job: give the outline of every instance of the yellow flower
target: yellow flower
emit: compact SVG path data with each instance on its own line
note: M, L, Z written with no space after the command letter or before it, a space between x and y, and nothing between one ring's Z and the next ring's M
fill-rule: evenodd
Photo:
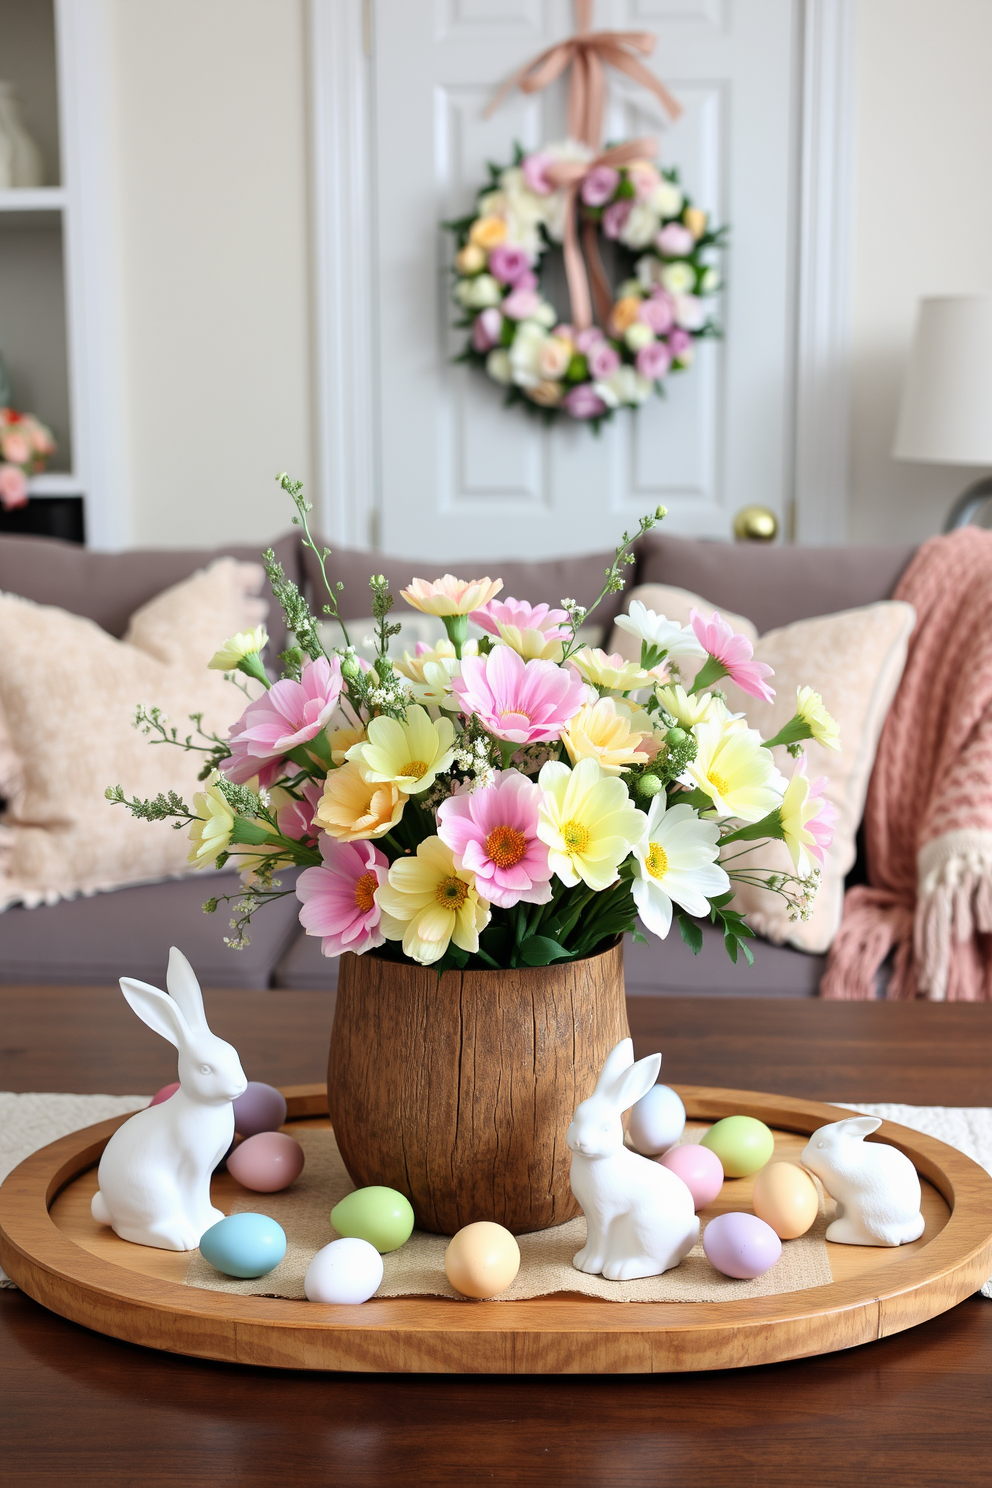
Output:
M782 796L772 783L777 773L770 751L763 747L758 731L742 726L726 727L717 720L696 725L693 731L697 741L697 754L680 779L710 797L718 817L735 817L747 823L756 822L778 807Z
M325 782L322 797L314 817L314 824L339 841L365 840L383 836L400 820L407 798L393 785L369 780L358 762L348 760L344 765L330 771Z
M372 719L368 725L368 739L348 750L348 759L360 762L368 782L393 783L403 794L419 793L430 788L437 775L448 769L453 760L454 726L449 718L441 718L435 722L420 704L409 707L403 722L384 716Z
M798 875L803 878L809 877L816 866L809 858L805 848L816 845L816 838L807 828L807 822L818 814L822 807L822 801L816 799L810 800L810 781L798 768L789 781L779 808L779 817L783 839L790 853Z
M838 752L841 746L838 725L827 711L819 694L808 687L798 688L796 714L808 727L810 736L822 745Z
M215 771L208 779L206 789L193 795L193 808L198 817L190 825L189 836L193 845L188 855L188 861L199 867L204 867L214 862L218 856L229 848L235 821L235 814L219 788L219 774Z
M470 242L488 251L504 242L507 234L507 226L504 220L495 216L485 216L475 220L470 230L469 237Z
M460 580L447 573L443 578L430 582L415 578L409 587L401 591L402 597L414 608L424 613L439 616L467 615L486 604L502 590L502 579L492 581L487 577L470 581Z
M452 850L435 835L420 843L415 857L401 858L390 867L387 883L380 886L375 897L382 911L380 929L388 940L401 940L405 954L423 965L431 965L443 956L451 942L468 953L478 952L479 935L489 922L491 913L488 903L479 897L472 871L457 866Z
M649 686L654 680L650 674L633 662L625 661L618 652L608 656L603 650L584 647L569 658L570 664L576 668L584 680L599 688L624 693L637 690Z
M455 267L460 275L471 275L479 272L486 266L486 256L484 251L477 243L469 243L456 254L455 261Z
M705 233L707 224L707 213L700 208L687 206L682 215L684 224L697 240Z
M619 775L628 765L646 763L654 751L641 748L646 733L652 733L650 720L644 733L632 730L629 709L618 708L613 698L600 698L595 704L582 707L561 733L561 739L573 764L584 758L596 759L606 774Z
M540 406L553 407L560 401L563 389L560 382L548 380L543 380L526 389L526 395L534 402Z
M393 661L394 668L411 682L410 691L417 702L430 706L455 707L460 706L453 696L450 680L461 672L453 641L444 638L433 648L425 647L415 655L405 652L401 661ZM478 641L472 640L466 642L462 648L462 657L478 654Z
M709 693L688 694L680 684L670 684L656 688L656 696L664 709L683 729L691 729L696 723L721 721L729 717L728 710L722 700Z
M221 671L232 671L237 669L244 658L260 653L268 643L268 635L264 625L259 625L249 631L237 634L228 639L207 664L209 669L215 669Z
M537 780L544 793L538 814L537 836L549 847L549 861L553 872L569 887L581 881L597 892L617 882L619 866L643 838L648 818L632 805L625 785L618 778L605 774L598 761L588 758L580 760L572 770L562 762L552 761L544 765Z
M364 727L345 726L331 730L328 735L331 752L331 760L335 766L340 766L345 762L349 750L356 744L365 741L366 733Z
M635 295L628 295L618 300L614 305L611 318L612 322L612 328L616 334L621 334L638 319L642 301L640 297Z

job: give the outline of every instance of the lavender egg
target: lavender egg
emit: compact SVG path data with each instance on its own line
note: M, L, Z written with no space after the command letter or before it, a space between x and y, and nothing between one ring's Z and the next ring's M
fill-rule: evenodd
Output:
M285 1098L277 1089L263 1082L249 1081L246 1090L234 1100L235 1131L245 1139L262 1132L278 1130L286 1120L287 1108Z
M292 1137L282 1132L264 1131L244 1140L227 1158L227 1171L244 1187L257 1192L276 1192L287 1188L302 1172L305 1160L302 1146Z
M706 1226L703 1236L704 1253L716 1270L727 1276L739 1279L750 1279L763 1275L780 1259L783 1244L771 1226L751 1213L729 1212L717 1216Z

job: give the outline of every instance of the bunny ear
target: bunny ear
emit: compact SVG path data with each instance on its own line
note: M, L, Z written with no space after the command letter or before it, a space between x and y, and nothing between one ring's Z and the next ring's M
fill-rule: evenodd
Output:
M878 1129L882 1123L880 1118L869 1116L863 1116L855 1118L847 1119L837 1124L842 1134L855 1138L864 1138Z
M168 992L181 1009L189 1026L203 1028L207 1027L201 992L197 977L187 959L179 949L173 946L170 950L167 974L167 984Z
M617 1044L607 1056L596 1086L596 1092L600 1094L610 1092L621 1075L634 1064L632 1039L628 1037Z
M656 1053L639 1061L619 1076L610 1093L611 1098L621 1112L626 1110L645 1095L656 1083L660 1070L662 1059L661 1053Z
M144 1023L179 1049L188 1041L190 1030L179 1006L171 997L149 984L131 978L120 978L120 985L125 998L135 1013Z

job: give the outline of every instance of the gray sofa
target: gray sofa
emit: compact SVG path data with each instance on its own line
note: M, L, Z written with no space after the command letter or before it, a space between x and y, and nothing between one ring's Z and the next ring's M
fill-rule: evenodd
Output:
M207 894L236 891L237 875L228 873L206 880L201 876L132 887L33 909L14 907L0 915L0 983L98 984L116 980L122 971L154 982L161 974L171 944L180 942L208 987L329 989L336 984L336 962L321 958L318 941L301 933L293 897L279 901L255 919L250 947L236 952L225 947L226 915L204 916L200 907ZM806 549L785 546L739 545L650 534L640 541L627 585L652 582L678 585L753 620L760 633L798 619L864 605L889 596L914 551L913 547ZM0 537L0 589L90 617L111 634L121 636L134 609L223 553L256 559L258 551L239 546L218 550L147 550L116 554L97 553L51 539ZM730 964L720 936L707 926L702 951L694 958L678 937L627 947L628 993L816 996L824 958L756 941L754 966ZM571 595L588 606L598 592L611 552L540 562L492 562L487 568L504 579L505 593L535 603ZM365 617L369 610L368 579L373 559L362 552L335 550L332 571L345 585L340 604L344 619ZM294 531L273 544L286 572L306 590L315 589L315 564ZM431 575L435 562L374 556L374 568L386 574L395 593L415 575ZM607 625L622 608L623 596L614 596L595 617ZM285 644L277 614L269 623L275 652Z

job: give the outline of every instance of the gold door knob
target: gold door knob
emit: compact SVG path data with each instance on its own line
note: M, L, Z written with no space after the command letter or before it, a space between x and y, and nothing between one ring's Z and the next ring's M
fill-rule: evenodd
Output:
M734 536L737 541L773 542L779 533L779 521L773 510L761 505L747 505L737 512L733 521Z

